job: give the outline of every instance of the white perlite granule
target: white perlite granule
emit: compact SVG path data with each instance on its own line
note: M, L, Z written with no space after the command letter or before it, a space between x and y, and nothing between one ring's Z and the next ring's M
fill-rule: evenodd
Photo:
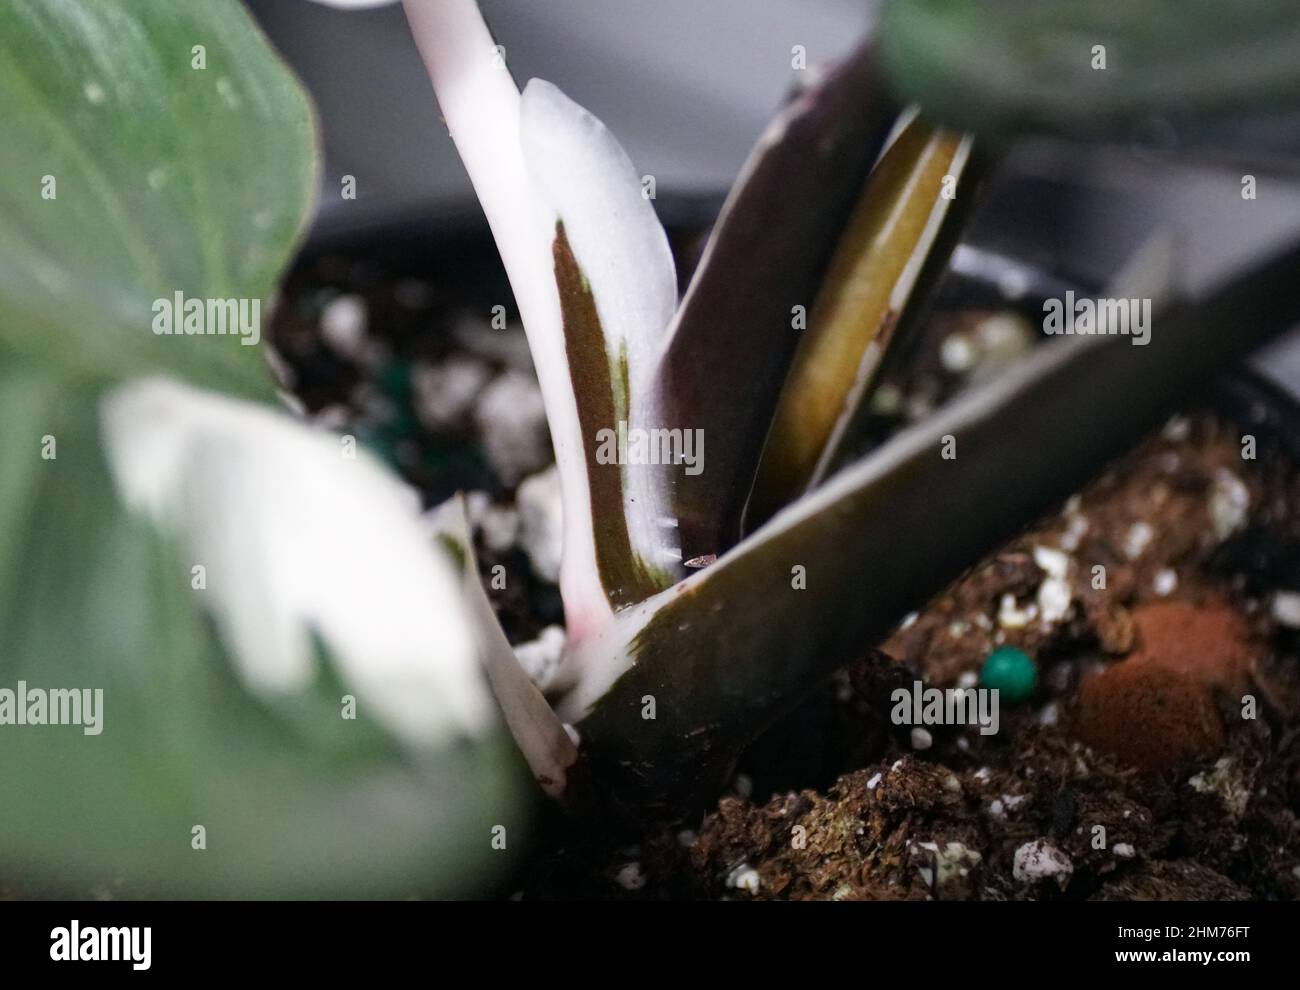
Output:
M1005 629L1022 629L1038 616L1038 605L1029 603L1024 609L1020 608L1014 595L1007 593L1002 596L997 619L1000 626Z
M933 867L919 867L919 872L927 885L941 892L959 878L967 876L970 870L982 861L982 855L977 851L969 848L958 842L948 842L941 848L937 842L920 842L916 847L931 855L928 858Z
M1046 879L1054 879L1063 890L1073 872L1073 866L1068 856L1048 840L1038 839L1021 845L1016 851L1013 860L1013 875L1016 880L1027 885Z
M485 545L493 552L500 554L505 553L513 547L518 536L519 522L517 511L511 507L494 505L488 493L481 491L471 491L465 497L466 512L471 526L482 534Z
M368 319L366 304L360 295L346 294L335 298L325 305L320 317L320 333L325 342L337 353L345 357L354 358L360 353L365 341Z
M559 626L552 625L543 629L536 639L516 646L514 651L520 666L537 687L544 691L548 689L558 670L566 639L565 630Z
M1033 557L1038 567L1052 577L1063 578L1068 575L1070 558L1066 553L1046 546L1038 545L1033 548Z
M1049 626L1065 618L1070 612L1072 601L1072 594L1068 581L1062 578L1049 577L1041 584L1037 594L1037 602L1042 624Z
M1144 521L1138 521L1131 526L1125 538L1124 549L1125 556L1131 561L1138 559L1148 547L1155 535L1155 531L1150 524Z
M1090 524L1086 517L1077 513L1069 514L1066 530L1060 536L1059 541L1063 550L1072 552L1078 549L1083 538L1088 532Z
M497 376L480 394L474 416L477 425L483 437L483 445L489 461L501 481L507 485L515 484L523 477L544 467L551 456L545 411L537 381L525 373L508 371Z
M1013 310L993 314L981 320L974 329L978 354L973 376L976 380L985 380L998 374L1033 348L1035 333L1023 316Z
M1153 590L1157 596L1166 597L1175 591L1179 582L1177 572L1168 567L1157 572L1153 580Z
M1047 575L1037 591L1037 604L1042 624L1051 625L1065 618L1069 613L1072 601L1072 593L1068 579L1071 558L1062 551L1043 546L1036 546L1033 550L1034 561Z
M971 341L963 334L954 333L945 338L941 345L940 352L940 360L945 370L954 374L961 374L967 372L974 366L976 359L976 353Z
M472 410L476 399L491 376L491 370L482 362L470 356L454 356L439 365L420 365L411 373L416 414L422 424L435 431L448 429L458 426Z
M746 863L742 863L730 872L726 880L726 886L745 891L751 894L757 894L761 886L761 879L758 871Z
M1219 468L1216 472L1210 499L1210 512L1216 535L1221 542L1244 526L1249 508L1249 492L1245 484L1230 471L1225 468Z
M630 891L641 890L645 884L645 879L639 862L630 862L621 867L616 875L616 880L623 889Z
M1293 591L1279 591L1274 594L1271 606L1271 614L1275 621L1288 628L1300 628L1300 593Z
M551 583L558 583L562 546L562 508L558 470L553 466L524 480L517 489L516 503L519 519L518 543L528 556L534 571L538 577Z
M1165 425L1162 431L1164 438L1173 442L1180 442L1187 439L1190 434L1190 420L1184 416L1173 416Z

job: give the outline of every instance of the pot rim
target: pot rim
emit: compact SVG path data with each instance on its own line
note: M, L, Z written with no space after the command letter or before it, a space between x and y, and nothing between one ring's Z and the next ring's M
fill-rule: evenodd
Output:
M318 217L293 264L295 268L319 255L336 252L349 253L382 244L395 248L406 246L481 246L485 255L495 255L494 243L476 198L466 197L449 202L427 203L415 209L388 208L381 211L361 211L358 217L339 210ZM1086 291L1097 288L1079 272L1052 272L1047 266L1008 254L977 239L959 243L935 295L936 308L950 309L957 305L998 305L1013 307L1072 289ZM1245 361L1217 378L1209 403L1243 426L1248 426L1280 444L1295 461L1300 462L1300 398ZM664 193L655 205L664 227L671 235L706 230L715 222L726 200L726 191L706 193ZM1009 282L1018 286L1015 292L1007 292Z

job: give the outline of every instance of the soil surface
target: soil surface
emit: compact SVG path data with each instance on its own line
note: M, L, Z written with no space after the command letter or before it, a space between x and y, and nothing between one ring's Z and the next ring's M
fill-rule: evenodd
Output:
M806 708L784 731L821 734L824 760L836 766L830 783L768 794L755 789L759 774L742 776L704 819L618 847L593 835L544 856L525 890L529 896L724 897L750 899L1187 899L1294 898L1300 895L1300 775L1297 595L1277 587L1283 573L1294 588L1300 552L1300 485L1292 468L1269 454L1243 462L1238 429L1211 414L1180 416L1055 514L986 560L900 627L871 655L835 674L823 723ZM974 687L983 661L1002 644L1020 647L1036 662L1039 683L1028 701L1001 705L999 732L984 736L977 727L926 727L923 734L892 724L890 692L919 678L929 687ZM1096 566L1105 567L1105 588L1094 586Z
M702 817L639 835L618 835L555 818L515 895L528 898L935 899L1295 899L1300 887L1300 473L1262 437L1252 450L1241 429L1214 410L1179 415L1057 511L999 550L902 623L876 650L836 673L821 693L750 749L728 795ZM277 309L273 336L292 386L310 414L334 427L356 430L436 503L456 489L478 490L475 522L485 569L499 562L527 579L494 598L512 642L540 641L562 618L543 540L528 537L524 490L547 466L549 440L529 420L509 458L484 435L495 428L483 396L510 377L514 405L527 405L529 363L513 316L502 330L491 327L493 298L509 298L498 282L471 300L460 287L381 265L325 256L299 270ZM878 438L930 411L964 385L991 375L1037 342L1029 324L1014 311L938 315L905 362L895 363L873 402ZM1037 671L1034 690L1022 703L1000 702L998 732L984 735L978 725L896 725L890 717L899 688L978 689L985 659L1004 645L1022 649ZM464 402L441 402L459 388Z

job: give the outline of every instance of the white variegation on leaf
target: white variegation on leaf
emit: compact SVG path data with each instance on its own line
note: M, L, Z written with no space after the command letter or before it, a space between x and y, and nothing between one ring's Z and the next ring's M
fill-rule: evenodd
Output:
M663 425L654 421L657 402L648 392L661 343L678 303L676 269L668 239L627 153L603 123L549 82L535 78L526 85L522 96L521 132L524 155L539 192L563 223L566 238L589 286L598 315L615 390L614 408L626 421L629 431L654 429ZM624 509L632 549L650 568L671 569L680 562L680 551L672 525L667 466L623 465Z
M570 638L580 640L608 624L613 604L625 604L670 582L678 557L663 475L645 470L624 473L619 495L595 504L589 457L598 444L591 404L614 408L615 417L598 425L616 431L619 417L637 429L653 407L640 387L676 304L675 270L667 239L627 155L601 123L547 82L533 81L522 99L506 65L506 53L493 41L474 0L406 1L407 14L447 123L491 227L516 298L539 377L561 481L565 521L561 584ZM609 371L609 395L597 395L570 362L574 341L566 337L555 251L560 222L585 288L594 302Z
M452 565L426 538L414 493L362 450L349 458L341 438L320 432L267 408L163 379L146 379L119 386L102 400L102 426L109 465L127 506L150 517L206 573L206 589L198 590L242 676L253 690L271 698L304 689L317 677L314 637L318 637L360 703L398 738L413 746L438 746L462 735L479 735L494 722L491 699L479 670L477 634Z
M629 156L603 123L549 82L532 78L522 92L521 136L525 161L541 195L563 223L570 246L591 287L612 362L625 350L634 388L646 374L678 302L675 265L669 242Z

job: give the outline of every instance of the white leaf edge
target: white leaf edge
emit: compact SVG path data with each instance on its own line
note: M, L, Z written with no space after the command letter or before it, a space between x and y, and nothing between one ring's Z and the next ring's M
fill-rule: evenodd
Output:
M621 356L626 354L630 404L626 411L628 430L654 430L653 412L661 404L646 392L655 380L653 373L662 342L677 306L676 268L668 238L643 187L643 181L623 147L600 120L548 81L532 78L523 90L520 121L523 155L539 192L563 223L572 253L589 285L605 339L613 379ZM672 516L669 474L679 466L623 465L624 512L633 551L655 569L676 568L682 558Z
M255 693L271 699L307 689L317 676L313 632L328 649L345 684L356 691L359 706L405 744L418 748L443 746L458 737L483 735L496 721L490 694L479 669L475 631L452 566L428 540L415 494L363 450L347 457L346 439L319 431L268 408L158 377L114 387L101 399L101 425L109 467L126 507L150 519L193 563L206 569L206 588L191 592L212 617L241 677ZM188 565L175 578L191 582Z
M541 195L563 222L569 244L590 285L600 320L614 358L619 345L626 345L634 385L638 371L645 375L678 304L676 270L668 238L643 187L642 179L620 143L600 120L550 82L534 78L523 89L520 121L521 139L525 161Z
M481 661L508 728L539 784L548 795L559 799L565 792L569 768L578 758L577 748L568 732L543 695L519 663L513 649L498 622L480 577L463 496L457 495L432 511L427 518L435 535L451 539L462 556L461 573L463 600L473 610Z

